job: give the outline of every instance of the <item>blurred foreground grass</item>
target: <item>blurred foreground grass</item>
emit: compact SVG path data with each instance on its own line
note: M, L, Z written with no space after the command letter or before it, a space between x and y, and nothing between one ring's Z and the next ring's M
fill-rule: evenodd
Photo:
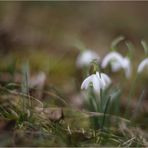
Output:
M37 101L37 99L30 96L27 96L21 93L14 91L15 88L0 87L1 94L0 119L0 128L1 134L0 138L1 140L0 145L3 146L135 146L133 147L146 146L147 144L147 133L142 130L135 125L129 120L117 116L107 115L106 114L106 118L111 120L109 127L102 129L96 129L90 124L91 118L98 118L105 115L98 113L94 113L76 109L69 105L68 106L63 104L62 107L58 105L53 105L45 101L43 102ZM29 107L28 103L30 97L33 105ZM22 102L25 98L25 108ZM47 105L49 107L43 107Z
M98 113L88 112L82 109L75 108L69 101L69 97L71 98L74 93L77 93L72 78L75 79L75 75L76 71L75 66L75 55L69 56L65 53L57 55L47 53L46 51L36 52L12 53L0 58L0 76L1 80L0 91L1 92L0 99L0 146L117 146L121 147L122 146L143 147L148 145L147 124L147 112L145 112L136 118L125 119L122 115L122 107L121 110L121 115L117 116L109 115L105 115L106 119L110 125L101 129L95 129L92 123L92 119L98 119L104 116L104 113ZM22 93L21 85L22 81L22 71L22 66L26 60L29 61L29 65L32 75L33 75L40 71L44 71L47 76L47 81L43 90L28 88L31 90L26 94ZM35 93L42 90L42 97L38 98ZM73 90L71 95L66 96L66 93L71 89ZM14 77L18 77L18 81L14 82ZM60 91L62 88L64 92Z
M100 146L139 147L148 147L148 108L147 110L148 83L147 74L143 73L136 85L136 91L132 98L127 118L125 118L124 113L126 107L128 94L135 76L138 64L143 57L143 50L140 43L141 39L148 39L147 28L148 21L147 18L148 2L85 2L25 2L3 2L0 2L0 146L42 146L64 146L85 146L96 147ZM87 112L84 108L84 104L80 90L80 85L83 80L82 72L76 69L75 61L78 53L73 48L78 40L82 41L86 47L95 50L102 57L109 49L109 45L112 40L120 34L123 34L136 46L134 50L134 57L132 60L134 71L130 80L125 81L123 71L112 74L113 83L120 87L123 92L119 108L121 112L117 115L110 115L101 113ZM45 83L43 87L28 87L25 76L29 73L34 85L38 78L39 72L45 73L46 79ZM94 121L102 118L106 120L104 128L95 129ZM125 44L120 44L119 51L125 56L128 50ZM146 96L143 100L141 94L145 88ZM30 70L24 75L22 68ZM43 85L39 81L38 86ZM27 62L29 67L25 67Z

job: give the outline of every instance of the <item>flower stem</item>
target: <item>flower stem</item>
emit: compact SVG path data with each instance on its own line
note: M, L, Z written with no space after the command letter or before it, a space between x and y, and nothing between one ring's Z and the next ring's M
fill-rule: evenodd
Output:
M129 94L127 102L127 106L125 110L125 117L128 117L129 109L131 102L131 100L135 92L136 86L137 81L138 81L139 76L137 73L134 80L132 83L132 84Z

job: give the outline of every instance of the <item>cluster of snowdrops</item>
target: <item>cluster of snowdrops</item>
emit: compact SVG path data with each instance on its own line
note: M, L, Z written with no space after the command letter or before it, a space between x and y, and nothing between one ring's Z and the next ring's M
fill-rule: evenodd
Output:
M113 81L106 72L105 70L109 67L110 67L111 72L115 73L121 71L123 71L126 79L128 80L132 77L133 69L132 61L133 47L131 42L125 42L123 43L127 43L128 51L126 56L123 56L118 50L117 46L120 42L124 40L125 38L121 36L114 40L111 45L110 51L102 58L98 55L98 53L89 49L85 49L81 51L81 52L78 56L76 62L77 67L81 69L84 73L84 79L81 85L81 90L82 88L81 94L82 98L84 98L87 110L91 111L104 113L108 110L111 110L107 112L113 114L111 113L119 114L120 107L121 93L122 92L120 87L113 86L112 83ZM142 39L141 43L144 53L145 53L143 57L136 66L137 72L133 75L135 76L135 80L134 81L136 82L139 77L143 72L147 72L148 64L148 47L145 41L143 40ZM135 86L131 86L131 88L129 88L129 95L127 98L127 104L125 110L125 116L127 111L129 114L129 109L130 101L133 96L135 89L134 91ZM136 85L136 83L132 84Z
M111 48L111 50L101 61L101 59L97 53L89 49L83 50L78 56L76 63L77 66L83 68L81 67L92 65L90 64L94 63L94 74L89 75L82 83L81 88L86 90L90 87L88 86L92 86L94 91L95 92L99 93L101 89L103 90L107 88L111 83L112 82L110 78L107 74L102 72L98 70L100 65L102 69L108 68L106 67L110 65L112 72L117 72L121 70L124 70L125 74L125 76L128 80L131 76L132 72L132 65L131 60L129 55L128 53L125 57L115 50L118 48ZM148 69L148 59L147 54L148 56L148 51L147 46L145 41L141 41L141 43L143 47L145 52L145 56L144 57L137 67L137 74L139 74L146 70L147 67Z

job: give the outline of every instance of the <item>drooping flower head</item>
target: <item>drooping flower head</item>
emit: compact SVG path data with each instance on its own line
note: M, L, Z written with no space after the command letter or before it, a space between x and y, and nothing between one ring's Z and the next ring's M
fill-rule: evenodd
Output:
M145 69L143 68L148 68L148 58L144 58L146 59L142 60L138 67L138 68L137 72L140 73Z
M123 57L120 53L113 51L111 52L105 56L102 62L101 66L102 68L106 68L110 63L111 67L111 70L114 72L116 72L122 69L124 69L126 77L129 78L131 74L131 63L128 57Z
M101 68L105 68L109 65L107 64L111 64L112 71L115 72L121 69L123 67L121 67L123 59L122 54L121 56L118 52L112 51L114 52L111 52L105 56L103 60L101 66L103 67Z
M88 89L91 84L93 88L96 93L100 93L101 88L103 90L107 88L111 83L111 79L104 73L95 72L97 73L95 74L93 74L89 76L82 82L81 89Z
M88 49L89 50L86 50L79 54L77 58L76 63L77 67L80 67L87 66L94 60L96 60L98 63L100 60L100 58L97 53Z

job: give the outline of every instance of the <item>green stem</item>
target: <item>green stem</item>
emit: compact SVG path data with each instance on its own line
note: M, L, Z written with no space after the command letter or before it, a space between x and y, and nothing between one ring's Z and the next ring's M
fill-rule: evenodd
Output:
M129 110L131 102L131 100L135 92L136 86L137 81L138 81L139 76L137 73L134 80L132 83L132 84L129 94L127 102L127 106L125 110L125 117L128 117Z
M116 46L122 41L126 38L124 36L120 36L116 38L112 41L111 46L111 50L114 51L116 50Z
M110 102L110 97L109 97L106 104L104 112L104 114L102 122L101 129L103 129L105 121L105 116Z

